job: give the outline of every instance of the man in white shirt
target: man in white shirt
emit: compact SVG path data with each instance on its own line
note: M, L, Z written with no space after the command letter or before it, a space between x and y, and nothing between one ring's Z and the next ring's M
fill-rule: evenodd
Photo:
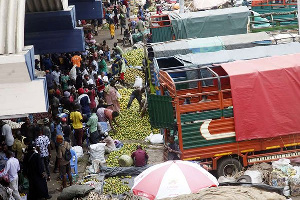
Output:
M60 78L61 72L60 74L59 67L57 66L55 66L55 69L52 73L54 80L54 82L57 84L55 85L60 85Z
M6 124L2 121L0 121L0 125L4 125L2 127L2 135L5 136L5 142L9 149L11 150L11 148L14 142L14 138L12 134L12 130L10 126L11 125Z
M92 59L91 65L92 64L94 67L95 65L95 71L98 71L98 64L94 56Z
M108 78L103 71L99 77L106 85L109 81L108 80Z
M8 160L5 167L3 172L1 174L0 172L0 177L2 177L6 175L8 175L9 182L9 186L13 191L13 193L12 193L15 200L21 200L21 198L18 189L18 172L20 169L19 161L15 158L14 159L13 154L11 151L7 151L6 154L6 158L7 156Z

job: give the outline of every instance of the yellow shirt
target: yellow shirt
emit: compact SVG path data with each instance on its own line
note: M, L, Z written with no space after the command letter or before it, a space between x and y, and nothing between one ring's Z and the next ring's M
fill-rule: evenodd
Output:
M74 129L79 129L83 128L82 122L81 121L83 118L81 113L77 111L73 112L71 112L70 115L70 120L72 120L72 125Z

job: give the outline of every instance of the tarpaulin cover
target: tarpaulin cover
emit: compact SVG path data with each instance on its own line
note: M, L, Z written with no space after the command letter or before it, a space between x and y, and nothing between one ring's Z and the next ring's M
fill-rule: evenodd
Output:
M260 32L256 33L242 34L235 35L219 36L203 38L195 38L176 40L160 43L152 43L151 46L153 48L154 56L157 58L162 57L166 57L181 54L183 55L191 53L200 53L213 52L226 49L227 50L234 49L247 48L256 46L261 45L270 45L272 42L270 36L265 32Z
M174 33L176 39L183 39L196 37L198 38L202 38L214 36L230 35L241 34L247 33L247 29L248 17L250 13L249 9L243 6L239 7L221 9L202 11L198 12L182 13L183 14L171 13L169 14Z
M104 174L105 176L105 177L122 176L129 176L127 175L133 176L138 175L150 167L152 166L150 165L145 165L147 166L139 167L101 167L101 174Z
M239 61L223 64L221 65L228 74L230 78L231 89L233 102L234 118L235 123L236 139L238 141L262 138L268 138L293 134L300 133L300 125L299 121L300 105L299 101L300 97L300 54L290 54L292 55L278 56L246 61Z
M293 43L281 44L278 45L260 46L249 48L230 50L224 50L216 52L213 52L198 54L177 55L174 57L184 62L187 66L192 64L203 65L207 65L223 63L231 62L239 60L247 60L260 58L273 56L277 56L291 54L300 53L300 45L297 41Z
M193 0L194 7L199 10L207 9L219 6L224 4L230 1L228 0Z

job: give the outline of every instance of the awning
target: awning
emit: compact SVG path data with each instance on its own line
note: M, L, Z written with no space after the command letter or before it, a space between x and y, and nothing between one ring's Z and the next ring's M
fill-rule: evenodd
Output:
M291 54L293 55L278 56L246 61L239 61L223 64L221 65L228 74L230 78L231 90L232 94L234 115L236 136L237 141L261 138L267 138L300 133L300 125L299 121L300 117L300 54Z
M0 119L14 118L18 116L21 116L32 113L40 113L48 111L48 101L46 81L44 77L40 79L37 79L29 82L0 84L0 108L1 112Z

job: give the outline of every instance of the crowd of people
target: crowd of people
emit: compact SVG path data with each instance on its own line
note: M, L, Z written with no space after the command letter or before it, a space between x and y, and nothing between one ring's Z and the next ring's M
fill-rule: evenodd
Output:
M51 149L56 151L53 173L59 172L59 176L62 180L62 187L57 189L61 190L67 186L67 179L72 186L72 179L70 163L70 150L72 146L82 146L85 141L87 145L95 144L101 141L106 143L106 147L105 151L109 153L115 149L114 141L108 134L109 130L116 131L114 127L118 126L116 119L119 115L120 111L120 105L119 101L120 95L115 83L124 84L124 73L126 69L126 60L122 57L123 53L122 49L116 42L111 51L105 40L101 43L87 44L89 48L84 52L79 52L59 54L43 55L40 60L36 60L35 65L37 70L44 71L47 83L49 106L50 104L49 112L43 117L35 121L31 118L20 119L23 123L20 129L13 129L4 121L0 121L0 129L2 133L1 144L0 165L1 177L7 177L6 182L11 189L14 197L17 200L21 199L18 189L18 183L22 184L19 176L27 176L29 183L29 188L28 199L34 200L43 198L50 199L51 197L48 192L47 183L51 178L49 164L52 156ZM140 103L142 93L139 93L138 100ZM86 34L86 39L90 38L90 32ZM141 87L136 90L144 91ZM112 67L108 68L110 62Z
M105 142L105 152L110 153L116 149L115 143L108 133L111 129L114 133L118 124L116 120L120 113L119 93L116 84L125 85L124 74L126 70L127 61L123 56L124 52L116 42L111 49L105 40L100 44L93 39L93 34L90 30L85 36L87 49L83 52L42 55L40 60L35 60L35 66L36 70L45 72L48 92L49 111L42 116L36 118L31 116L17 120L23 122L20 128L14 129L4 120L0 120L1 141L0 150L0 170L1 184L7 186L11 189L13 196L16 200L21 200L19 190L24 181L23 177L27 177L29 184L29 192L27 198L31 200L52 198L48 191L47 182L51 180L50 159L55 158L53 173L59 173L58 177L62 180L60 191L67 186L67 180L69 180L69 185L73 185L70 162L72 146L81 146ZM115 21L107 20L118 27L120 19L121 31L127 32L125 19L129 17L130 10L127 0L125 0L117 7L123 9L119 10L114 5L114 15L120 18L111 17ZM127 108L130 109L132 102L136 99L140 106L140 111L146 105L143 96L146 88L138 87L131 93ZM139 145L136 152L131 153L137 167L143 166L147 164L148 157L147 153ZM145 19L143 10L140 6L138 17L141 21ZM135 30L135 24L129 21L129 27L131 31ZM50 154L55 151L55 155Z

